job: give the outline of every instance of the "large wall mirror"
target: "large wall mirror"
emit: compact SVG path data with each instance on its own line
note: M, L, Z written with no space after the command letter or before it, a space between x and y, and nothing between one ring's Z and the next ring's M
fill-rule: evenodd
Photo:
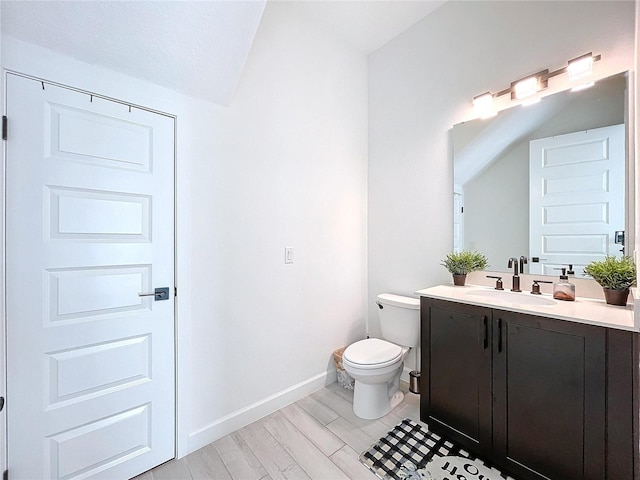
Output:
M537 104L506 109L493 118L474 120L453 126L454 165L454 250L467 249L480 251L488 257L491 271L507 271L508 258L525 256L528 260L525 272L534 274L557 275L555 269L564 264L572 264L577 276L581 275L583 267L594 259L601 259L606 255L624 255L633 227L628 219L627 190L628 153L626 140L628 109L627 72L599 80L593 87L579 91L564 91L545 97Z

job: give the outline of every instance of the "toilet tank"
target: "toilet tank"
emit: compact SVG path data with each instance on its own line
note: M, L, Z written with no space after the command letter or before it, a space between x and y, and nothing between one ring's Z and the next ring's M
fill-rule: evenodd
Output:
M378 313L381 327L382 338L398 345L416 348L419 344L420 336L420 303L419 299L391 294L379 294L377 298Z

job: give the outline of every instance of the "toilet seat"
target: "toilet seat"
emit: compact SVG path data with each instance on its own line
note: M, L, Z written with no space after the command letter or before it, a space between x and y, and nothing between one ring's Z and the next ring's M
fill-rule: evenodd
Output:
M378 369L396 363L402 359L403 355L403 349L399 346L381 339L370 338L356 342L348 347L343 354L343 362L360 369Z

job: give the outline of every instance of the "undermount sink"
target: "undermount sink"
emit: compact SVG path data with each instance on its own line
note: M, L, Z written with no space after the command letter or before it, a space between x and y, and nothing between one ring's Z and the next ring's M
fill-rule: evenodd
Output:
M554 300L536 295L499 290L473 290L466 293L468 295L473 296L484 297L501 303L527 305L553 305L557 303Z

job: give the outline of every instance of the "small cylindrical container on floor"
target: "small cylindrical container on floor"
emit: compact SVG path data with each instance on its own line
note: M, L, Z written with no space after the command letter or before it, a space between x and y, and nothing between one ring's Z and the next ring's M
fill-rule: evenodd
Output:
M420 371L415 370L410 372L409 377L410 375L409 388L410 392L415 394L419 394L420 392Z

